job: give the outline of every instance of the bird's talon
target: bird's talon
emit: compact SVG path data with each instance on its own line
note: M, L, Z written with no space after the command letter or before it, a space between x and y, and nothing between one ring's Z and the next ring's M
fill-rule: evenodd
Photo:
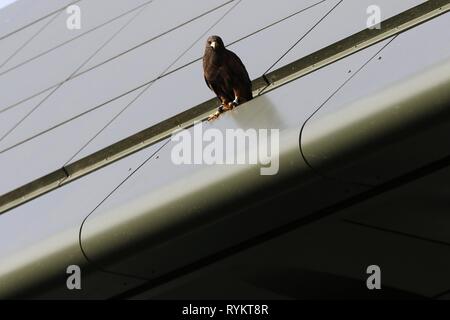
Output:
M232 109L233 108L229 105L232 103L227 103L229 104L221 104L218 109L218 112L223 113Z
M208 121L210 121L214 120L218 118L221 112L220 111L216 111L216 112L212 114L208 117Z
M223 106L223 110L226 111L232 110L234 107L233 103L231 102L227 103L229 104Z

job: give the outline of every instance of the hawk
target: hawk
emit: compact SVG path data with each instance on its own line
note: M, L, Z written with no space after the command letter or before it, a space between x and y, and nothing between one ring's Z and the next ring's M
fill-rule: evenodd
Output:
M212 36L207 39L203 60L204 77L207 85L217 96L221 104L217 111L208 118L208 120L216 119L222 112L233 109L236 106L252 99L252 85L247 71L244 65L238 56L233 52L225 48L223 41L219 36Z

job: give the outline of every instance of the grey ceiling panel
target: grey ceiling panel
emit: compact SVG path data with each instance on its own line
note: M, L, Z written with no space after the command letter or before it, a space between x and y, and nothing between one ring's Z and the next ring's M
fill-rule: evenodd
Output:
M406 32L400 35L389 44L378 56L367 64L364 69L360 72L327 102L309 121L305 128L305 137L307 136L309 125L315 123L323 118L336 113L349 104L388 88L395 84L408 79L436 65L440 65L450 59L450 42L441 40L441 31L450 29L450 15L446 14ZM331 173L324 169L323 174L362 183L375 184L393 175L393 169L398 174L404 170L412 170L414 165L419 166L422 160L417 159L417 163L411 160L410 163L402 165L402 169L395 166L393 160L390 167L368 168L364 166L358 169L354 168L351 172ZM433 156L431 152L427 157L426 161L431 161L434 156L439 157L443 155L437 154ZM308 160L316 169L321 170L312 158ZM395 149L385 149L390 150L395 153ZM415 144L414 149L419 147ZM408 145L405 141L403 145ZM417 39L421 39L420 43Z
M369 299L378 294L367 290L365 284L368 276L366 270L369 265L375 264L381 267L382 292L395 288L431 298L447 290L450 285L449 268L449 250L447 246L410 237L342 222L332 217L318 222L312 223L229 256L216 263L212 263L177 279L177 285L168 285L151 288L147 291L139 293L136 299L186 299L201 292L199 299L207 299L209 293L215 294L215 284L221 291L221 299L239 296L240 291L227 295L227 286L223 286L216 280L225 278L230 281L238 279L249 280L253 284L259 283L265 289L274 288L277 293L287 293L285 288L294 287L295 299L323 299L328 292L330 299L348 299L351 286L344 282L334 283L329 275L339 275L353 281L361 290L352 295L351 299ZM312 272L308 272L302 277L298 277L307 270L317 272L323 276L317 279ZM277 285L267 286L269 276ZM262 278L266 281L257 281Z
M69 14L64 11L60 12L56 18L41 32L6 64L0 70L2 73L32 58L42 54L87 33L91 32L112 20L126 13L131 10L138 10L144 4L151 2L150 0L133 0L123 1L97 0L93 1L83 0L77 3L81 11L81 29L77 29L71 30L67 28L66 24ZM31 27L24 30L32 29Z
M372 5L378 5L381 10L381 19L385 20L404 11L427 1L428 0L404 0L400 1L384 0L375 1L371 0L344 0L333 12L321 22L318 26L272 68L275 69L294 61L330 44L338 41L367 28L367 20L369 16L367 13L367 8ZM285 49L278 53L280 58L304 33L298 32L297 36L286 43Z
M272 53L275 57L282 49L281 42L286 42L286 38L288 39L310 28L314 22L337 2L336 0L309 0L297 1L285 0L279 1L261 0L242 0L234 10L211 30L209 34L213 34L221 36L226 45L242 39L254 33L260 32L264 35L258 37L257 43L250 43L243 41L241 46L248 48L249 53L245 57L245 61L259 61L259 59L251 59L258 51L258 55ZM201 39L185 56L170 69L173 70L203 56L205 39ZM261 75L256 72L251 71L252 78ZM270 27L271 32L263 32L263 29ZM282 24L278 27L271 26L273 24ZM282 21L287 18L286 24ZM283 33L283 37L279 36Z
M258 245L221 261L215 268L226 270L252 265L257 266L263 265L270 268L280 264L292 272L296 270L314 270L331 274L343 275L352 279L357 279L364 288L368 277L366 270L369 265L377 265L381 267L382 290L389 287L402 289L408 292L413 292L430 298L448 289L450 285L450 278L448 272L450 266L448 246L401 235L356 225L337 220L333 218L308 225ZM295 251L291 248L295 243Z
M253 128L275 128L285 131L294 128L299 128L309 115L349 76L348 71L349 67L357 68L363 64L386 43L381 43L349 57L271 92L255 99L251 102L223 115L221 120L204 124L205 128L215 128L223 131L227 129L240 128L244 129ZM87 220L88 225L92 219L97 222L101 220L102 216L109 215L111 211L125 206L141 199L148 199L154 196L161 195L164 190L172 190L173 186L182 183L180 177L200 175L199 180L207 165L186 165L176 166L171 159L171 153L175 142L170 142L160 151L108 198ZM139 269L139 267L133 268L128 265L127 270L123 265L108 269L117 272L125 272ZM125 117L121 120L125 124L131 124L130 120ZM143 276L144 271L140 269L136 274ZM168 191L164 194L168 196L172 193ZM344 187L352 188L351 184ZM328 202L324 198L322 203ZM111 216L112 222L116 219ZM89 226L86 230L92 230ZM191 187L186 185L187 190Z
M119 35L112 41L80 71L84 71L124 53L131 49L141 45L148 46L146 43L151 42L155 39L176 28L182 27L196 34L196 27L191 27L190 21L194 21L205 14L215 9L224 12L222 7L230 8L233 3L229 0L186 0L182 1L176 0L157 0L147 8ZM159 51L155 51L155 55L151 55L156 61L161 58ZM208 28L209 23L202 19L204 30ZM162 52L170 52L169 48ZM175 44L182 39L176 39Z
M54 93L12 133L3 141L3 145L8 146L47 129L72 117L118 97L140 86L149 80L157 77L161 74L200 36L204 33L208 25L212 24L220 18L226 8L222 8L192 23L187 27L178 29L152 42L147 46L142 47L80 76L66 83ZM159 53L156 57L150 58L155 53ZM174 88L180 84L174 83Z
M64 8L68 5L77 1L74 0L48 0L44 1L28 0L19 0L0 10L0 39L12 33L36 22L54 12Z
M450 235L448 231L450 227L449 205L450 193L450 170L446 168L429 175L403 186L379 195L362 203L349 208L342 216L342 218L353 222L360 223L370 228L381 228L387 232L403 234L438 242L446 244L450 250Z

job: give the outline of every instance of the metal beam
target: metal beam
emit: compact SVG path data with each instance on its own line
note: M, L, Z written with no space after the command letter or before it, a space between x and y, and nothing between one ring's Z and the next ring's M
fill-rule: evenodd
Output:
M204 121L210 113L214 111L217 106L216 99L211 99L109 146L14 190L0 196L0 214L4 213L35 198L117 161L169 137L175 129L191 127L197 121ZM317 70L358 52L393 36L397 35L450 11L450 0L433 0L424 3L382 22L382 29L366 29L274 71L253 81L254 95L261 95Z

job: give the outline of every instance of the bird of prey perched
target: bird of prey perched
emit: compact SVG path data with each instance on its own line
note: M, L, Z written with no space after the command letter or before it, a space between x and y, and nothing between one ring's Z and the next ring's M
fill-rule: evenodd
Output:
M252 99L252 84L245 66L237 55L231 51L226 49L222 40L219 36L212 36L207 39L203 60L204 77L207 85L217 96L221 104L217 111L208 118L208 120L216 119L222 112L233 109L236 106Z

